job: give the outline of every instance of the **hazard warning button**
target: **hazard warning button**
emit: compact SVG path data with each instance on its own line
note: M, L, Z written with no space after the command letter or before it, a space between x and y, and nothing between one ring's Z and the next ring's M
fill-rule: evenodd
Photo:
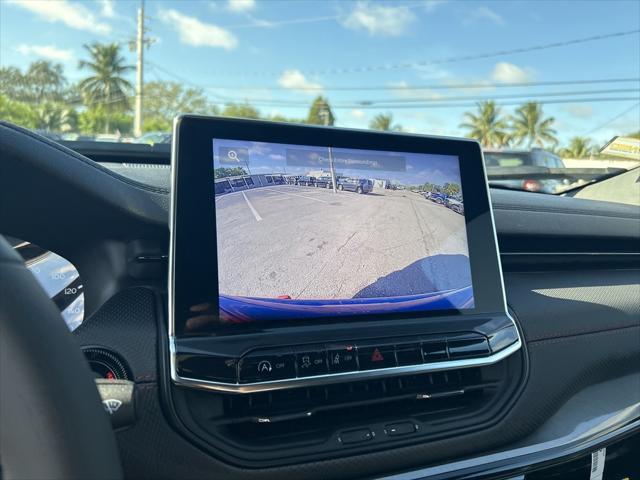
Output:
M360 369L365 370L385 368L393 367L397 366L395 354L393 346L385 345L387 346L366 346L362 347L358 346L358 356Z

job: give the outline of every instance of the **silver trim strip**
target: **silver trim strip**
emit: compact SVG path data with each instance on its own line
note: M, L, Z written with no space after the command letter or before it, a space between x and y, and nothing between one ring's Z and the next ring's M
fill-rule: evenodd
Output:
M429 372L489 365L499 362L520 349L522 345L520 333L514 320L509 314L506 300L504 280L490 192L482 148L477 141L450 137L440 137L476 143L480 151L494 242L496 253L504 311L516 329L518 338L515 343L504 349L487 357L475 359L455 360L436 363L397 367L366 371L348 372L260 383L236 385L181 377L177 374L175 354L174 279L174 268L176 240L174 235L177 206L177 128L180 116L174 118L171 155L171 183L169 221L170 234L168 276L168 333L170 345L170 368L172 381L179 385L210 390L240 393L247 393L313 385L327 384L358 379L374 378L422 372Z
M485 366L497 363L518 351L521 347L520 339L506 348L487 357L459 360L452 360L439 362L362 371L346 372L288 379L270 381L261 383L233 384L182 377L177 374L176 363L175 338L173 336L170 340L170 355L172 380L179 385L209 390L242 394L278 390L287 388L316 386L355 380L364 380L377 378L464 368Z

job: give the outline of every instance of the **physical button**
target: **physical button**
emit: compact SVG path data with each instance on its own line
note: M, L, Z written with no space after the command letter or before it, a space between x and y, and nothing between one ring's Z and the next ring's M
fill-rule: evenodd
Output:
M358 368L355 345L346 345L342 346L330 346L327 351L329 368L330 372L334 373L341 372L356 371Z
M389 436L399 436L408 434L416 432L417 427L414 423L410 422L397 422L399 423L390 424L385 426L385 433Z
M240 383L261 382L290 378L295 378L295 358L294 354L268 355L253 354L242 358L240 362Z
M359 364L361 370L379 369L382 368L395 367L396 365L394 350L393 346L372 346L370 347L359 347L358 350Z
M339 437L339 441L343 444L351 444L363 442L372 440L374 436L373 432L368 428L364 428L340 433Z
M296 355L297 371L298 377L303 377L326 374L328 370L327 363L327 353L322 349L321 351L312 351L298 352Z

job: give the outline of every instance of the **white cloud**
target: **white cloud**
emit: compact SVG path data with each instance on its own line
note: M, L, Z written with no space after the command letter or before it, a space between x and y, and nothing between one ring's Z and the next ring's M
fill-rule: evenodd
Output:
M111 32L111 27L105 23L99 22L94 14L82 4L78 3L72 3L66 0L55 1L45 0L10 0L8 3L30 11L46 21L54 23L59 22L63 23L69 27L80 30L92 32L100 34L107 34Z
M357 109L352 109L349 113L350 116L356 119L361 120L366 116L366 114L363 110Z
M219 48L223 48L227 50L233 50L237 45L237 38L230 32L214 24L205 23L194 17L190 17L172 9L159 11L159 19L177 31L182 42L188 45L195 46L203 46Z
M575 118L588 118L592 116L594 112L593 113L593 109L590 105L584 104L569 104L560 108L571 116Z
M278 84L283 87L289 89L311 95L317 95L322 89L322 85L309 80L297 69L285 70L278 80Z
M486 6L481 6L472 10L468 10L465 15L464 23L469 24L477 22L490 22L496 25L500 26L504 26L505 22L504 18L499 14L493 10Z
M403 34L410 23L415 20L415 16L407 6L389 6L377 4L373 4L367 1L358 1L352 12L347 15L342 22L345 27L357 30L363 29L367 31L372 35L397 36Z
M20 44L15 50L24 55L41 57L56 61L69 61L73 59L73 54L71 50L60 49L52 45L34 45Z
M426 12L431 12L433 11L440 6L446 3L447 3L448 0L425 0L424 3L424 8Z
M509 84L512 83L522 83L531 81L534 76L532 70L527 68L523 69L513 64L506 62L498 62L496 65L491 75L492 80L496 82Z
M101 15L107 18L115 18L116 16L115 9L114 0L101 0L100 2L102 6L101 9Z
M228 0L228 9L235 12L244 12L249 11L255 8L256 4L256 0Z

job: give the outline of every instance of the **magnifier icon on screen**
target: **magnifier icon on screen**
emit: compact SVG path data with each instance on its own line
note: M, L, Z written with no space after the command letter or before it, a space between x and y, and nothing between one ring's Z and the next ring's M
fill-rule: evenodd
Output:
M233 150L229 150L227 154L227 155L229 159L234 161L238 161L238 159L237 152Z

